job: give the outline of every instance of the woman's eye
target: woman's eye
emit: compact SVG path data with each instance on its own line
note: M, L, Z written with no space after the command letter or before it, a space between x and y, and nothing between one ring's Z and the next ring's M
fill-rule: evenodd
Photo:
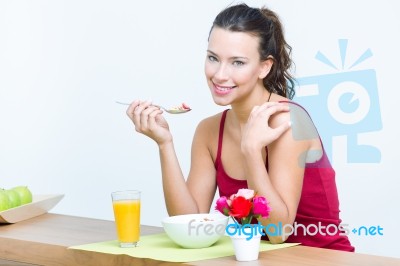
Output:
M240 61L234 61L233 64L235 66L241 66L245 64L244 62Z
M217 61L218 61L216 57L211 55L209 55L208 58L208 60L212 62Z

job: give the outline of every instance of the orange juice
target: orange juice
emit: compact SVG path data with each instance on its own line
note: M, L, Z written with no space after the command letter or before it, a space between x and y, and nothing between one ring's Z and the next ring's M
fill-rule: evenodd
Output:
M118 238L119 242L124 243L135 243L139 241L140 233L140 200L118 200L113 202L113 207L115 220L117 231Z

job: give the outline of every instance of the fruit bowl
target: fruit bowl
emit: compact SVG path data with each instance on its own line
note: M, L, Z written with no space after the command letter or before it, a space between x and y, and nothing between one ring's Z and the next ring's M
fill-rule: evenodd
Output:
M59 194L53 194L51 195L34 195L31 203L26 204L6 210L0 212L0 223L15 223L32 218L39 215L43 214L47 212L57 204L65 195Z
M192 214L172 216L163 219L162 223L164 230L171 240L183 248L203 248L211 246L215 243L224 235L226 226L229 218L219 213L204 213L202 214Z

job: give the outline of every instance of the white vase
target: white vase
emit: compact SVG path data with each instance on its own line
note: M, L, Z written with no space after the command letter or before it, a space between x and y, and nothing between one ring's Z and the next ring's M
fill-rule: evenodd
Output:
M241 231L239 235L239 229L235 234L230 236L233 244L236 258L237 261L253 261L258 259L261 238L261 234L255 234L250 238L252 228L241 228L245 231L244 235Z

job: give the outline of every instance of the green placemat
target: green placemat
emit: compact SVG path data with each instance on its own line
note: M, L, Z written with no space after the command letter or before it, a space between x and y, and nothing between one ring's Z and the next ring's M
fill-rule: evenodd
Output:
M211 259L234 255L234 251L233 246L229 237L223 236L220 240L210 247L199 249L184 249L177 245L164 233L152 235L141 236L139 246L135 248L120 248L116 240L69 247L72 249L76 249L113 254L123 254L139 258L147 258L164 261L173 262L186 262ZM299 245L296 243L271 244L266 241L261 241L260 251L266 251L284 248Z

